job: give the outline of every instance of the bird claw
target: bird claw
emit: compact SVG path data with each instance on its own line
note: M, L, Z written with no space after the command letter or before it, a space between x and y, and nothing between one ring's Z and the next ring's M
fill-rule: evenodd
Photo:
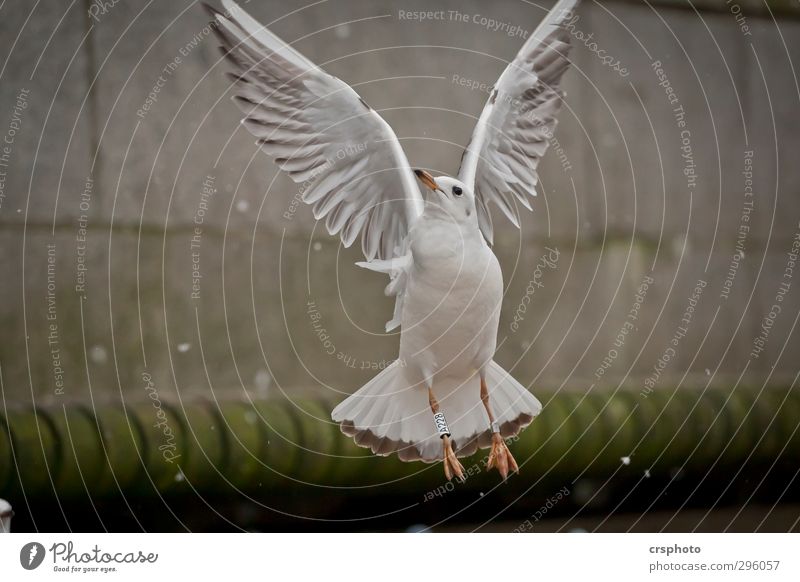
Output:
M504 480L507 479L509 471L519 473L519 469L517 464L506 444L499 433L493 433L491 450L487 464L487 469L497 468Z
M449 437L447 436L442 437L443 443L443 459L445 475L448 481L452 479L454 475L462 482L464 479L464 469L457 457L454 451Z

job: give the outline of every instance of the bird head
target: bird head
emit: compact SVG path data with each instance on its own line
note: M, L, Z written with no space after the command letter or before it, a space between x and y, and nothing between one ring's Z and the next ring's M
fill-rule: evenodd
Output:
M426 204L426 212L442 212L458 222L477 222L474 193L463 183L457 179L446 176L442 176L435 178L425 170L415 169L414 172L418 179L427 187Z

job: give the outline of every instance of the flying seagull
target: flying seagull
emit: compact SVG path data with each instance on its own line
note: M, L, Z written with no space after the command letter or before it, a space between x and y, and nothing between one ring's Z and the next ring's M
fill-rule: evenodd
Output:
M465 478L459 458L491 446L487 467L496 467L504 478L519 468L504 440L519 433L542 409L538 400L493 360L503 291L502 271L490 246L494 237L490 207L494 205L519 228L518 204L531 209L529 196L536 196L537 165L547 149L564 96L559 83L568 66L569 35L563 23L571 17L578 0L560 0L534 31L494 86L462 158L458 177L434 177L422 169L412 170L397 137L387 122L346 83L328 74L264 27L231 0L223 0L224 12L208 7L224 55L231 64L234 100L244 114L243 125L257 138L257 142L295 182L304 185L303 200L313 207L314 216L349 247L359 236L366 261L356 264L391 277L385 293L395 297L394 316L385 329L401 327L399 358L334 409L331 416L354 441L381 456L396 453L402 461L443 462L446 478Z

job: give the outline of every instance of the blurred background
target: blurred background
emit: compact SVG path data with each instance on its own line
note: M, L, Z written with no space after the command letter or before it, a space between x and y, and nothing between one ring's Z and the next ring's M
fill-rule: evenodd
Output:
M328 411L397 357L398 335L382 331L393 309L382 277L355 267L359 248L344 249L315 222L296 185L280 174L241 126L207 14L192 0L63 0L0 4L0 388L0 495L15 507L14 530L180 530L797 531L800 517L800 393L797 387L800 223L800 91L795 65L800 57L800 5L787 1L585 1L570 24L573 68L566 74L566 102L541 170L539 195L519 230L495 214L495 247L507 285L495 359L544 402L542 414L511 448L523 470L504 484L483 469L483 453L465 461L467 483L446 485L440 467L372 457L338 432ZM328 0L314 3L251 0L245 10L326 70L352 85L394 128L412 164L452 175L493 83L553 2Z

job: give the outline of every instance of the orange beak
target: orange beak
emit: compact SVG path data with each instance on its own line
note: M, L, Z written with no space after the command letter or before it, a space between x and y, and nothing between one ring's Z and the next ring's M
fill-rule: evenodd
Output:
M418 179L426 186L433 191L438 191L443 193L437 184L432 176L428 172L419 169L415 169L414 172Z

